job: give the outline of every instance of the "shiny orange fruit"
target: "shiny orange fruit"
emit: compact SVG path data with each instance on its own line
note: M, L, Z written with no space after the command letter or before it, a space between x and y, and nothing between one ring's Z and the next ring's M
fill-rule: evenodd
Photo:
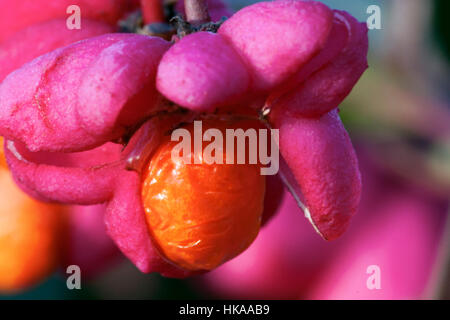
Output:
M3 168L7 168L7 165L6 160L4 154L3 148L4 142L4 138L2 137L0 137L0 169Z
M20 190L15 184L8 170L0 168L0 292L5 293L15 292L27 288L40 282L53 271L58 262L65 224L65 216L59 206L40 203L32 199Z
M204 149L211 142L203 142L200 152L196 153L192 143L191 164L187 164L179 159L173 159L171 155L173 149L179 142L171 141L169 136L161 144L153 155L144 174L142 197L150 232L155 245L166 259L183 269L195 271L211 270L241 253L253 242L259 232L265 191L265 178L260 172L260 166L256 164L194 164L193 158L202 159ZM212 128L219 129L225 142L226 129L246 128L258 125L250 121L230 121L208 120L203 122L203 131ZM193 124L184 126L193 138ZM226 156L226 150L223 150L224 163Z

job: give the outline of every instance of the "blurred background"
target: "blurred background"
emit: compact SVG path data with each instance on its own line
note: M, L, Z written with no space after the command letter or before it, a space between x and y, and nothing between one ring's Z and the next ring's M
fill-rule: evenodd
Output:
M43 277L39 285L0 298L37 299L206 299L211 298L292 299L450 299L450 222L449 215L450 177L450 36L450 1L446 0L323 0L329 7L348 11L361 21L366 21L374 12L366 13L369 5L377 5L381 10L381 29L370 30L369 68L341 107L341 116L358 152L363 179L363 195L361 209L342 238L331 243L323 241L303 217L290 195L286 194L279 212L265 227L250 248L241 255L209 274L184 280L167 279L158 275L144 275L118 253L102 232L102 222L84 208L65 210L63 222L50 217L48 224L38 226L44 228L55 223L65 226L75 240L65 244L64 262L70 264L84 244L93 244L99 249L86 258L86 269L82 268L82 290L67 290L64 264L50 278ZM234 10L258 1L228 0ZM380 288L371 290L371 276L379 276ZM0 264L9 257L0 243ZM46 253L61 249L49 245L39 249ZM55 265L42 265L42 274ZM2 197L20 197L2 191ZM35 263L40 258L26 257ZM1 187L8 183L0 179ZM45 212L48 208L39 208Z

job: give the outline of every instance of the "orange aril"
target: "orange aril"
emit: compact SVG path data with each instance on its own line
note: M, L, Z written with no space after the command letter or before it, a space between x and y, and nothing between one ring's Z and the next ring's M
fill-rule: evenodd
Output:
M65 216L60 206L43 204L30 198L16 186L9 171L0 168L0 292L9 293L27 288L40 282L53 271L57 264L62 243L63 229L65 225Z
M260 174L260 166L256 164L186 164L171 157L172 148L179 143L166 138L152 156L144 174L142 197L149 229L154 243L162 255L170 262L184 269L194 271L211 270L241 253L253 242L259 232L265 189L265 177ZM226 128L247 128L255 123L249 122L208 120L203 122L203 130L210 128L220 129L224 137ZM184 127L193 135L193 124ZM192 147L192 157L202 157L195 153ZM203 142L204 149L210 142ZM224 148L224 160L226 156Z
M7 168L7 165L4 153L4 148L3 150L4 142L4 138L2 137L0 137L0 169L3 168Z

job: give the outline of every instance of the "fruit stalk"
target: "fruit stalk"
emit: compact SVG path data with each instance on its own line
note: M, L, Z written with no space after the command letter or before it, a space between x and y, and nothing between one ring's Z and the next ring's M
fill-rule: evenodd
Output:
M210 18L207 7L206 0L185 0L185 8L186 18L189 23L194 24L200 24L205 23L210 21Z

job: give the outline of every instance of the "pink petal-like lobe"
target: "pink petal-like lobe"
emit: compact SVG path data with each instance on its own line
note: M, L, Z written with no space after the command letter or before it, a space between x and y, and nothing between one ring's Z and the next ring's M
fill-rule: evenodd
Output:
M76 110L78 118L85 132L98 139L109 139L121 137L127 128L140 123L147 116L158 108L160 98L155 86L155 81L158 64L162 56L170 46L169 42L157 37L134 35L126 38L113 44L101 52L85 73L78 91L78 102Z
M2 67L0 70L0 81L4 79L8 74L28 62L39 56L78 41L112 32L115 29L107 23L87 19L83 19L83 27L78 30L70 30L66 28L66 19L56 19L40 23L34 24L16 33L0 44L0 64Z
M280 84L293 74L324 46L332 26L333 15L331 10L320 2L290 0L263 2L246 7L235 14L221 26L218 32L228 40L243 57L251 70L253 82L252 87L256 90L269 90Z
M101 203L111 199L114 191L114 183L116 176L124 167L124 163L115 160L120 158L121 145L107 144L96 149L76 154L45 153L45 152L32 153L19 143L6 140L4 150L7 161L14 178L18 185L27 193L38 200L60 202L62 203L88 205Z
M350 219L355 213L359 203L361 191L361 180L356 156L352 144L336 110L334 110L320 118L314 119L295 117L286 113L277 113L273 120L275 127L280 129L280 150L301 190L305 204L310 214L310 221L316 229L325 239L330 240L336 239L346 230Z
M10 74L0 85L0 134L11 140L23 142L30 151L62 151L67 152L80 151L99 146L111 140L117 139L124 133L125 127L138 118L146 115L156 103L156 93L153 89L157 62L168 44L163 40L141 35L119 34L107 34L94 38L88 39L43 55ZM129 112L129 108L137 110Z
M191 110L200 111L209 111L215 108L229 104L247 90L249 82L249 76L243 62L239 56L221 35L207 32L199 32L187 36L183 38L173 46L169 50L163 57L159 66L157 78L157 86L159 91L170 100Z
M277 108L282 108L288 110L292 113L310 117L317 117L330 111L338 106L350 92L368 66L367 61L368 44L367 27L365 23L360 23L348 13L340 11L335 11L335 25L329 42L325 49L308 64L290 81L298 86L275 101ZM321 66L325 61L335 54L336 50L339 46L339 41L346 44L339 54L326 64ZM346 28L347 38L342 30L344 26Z

